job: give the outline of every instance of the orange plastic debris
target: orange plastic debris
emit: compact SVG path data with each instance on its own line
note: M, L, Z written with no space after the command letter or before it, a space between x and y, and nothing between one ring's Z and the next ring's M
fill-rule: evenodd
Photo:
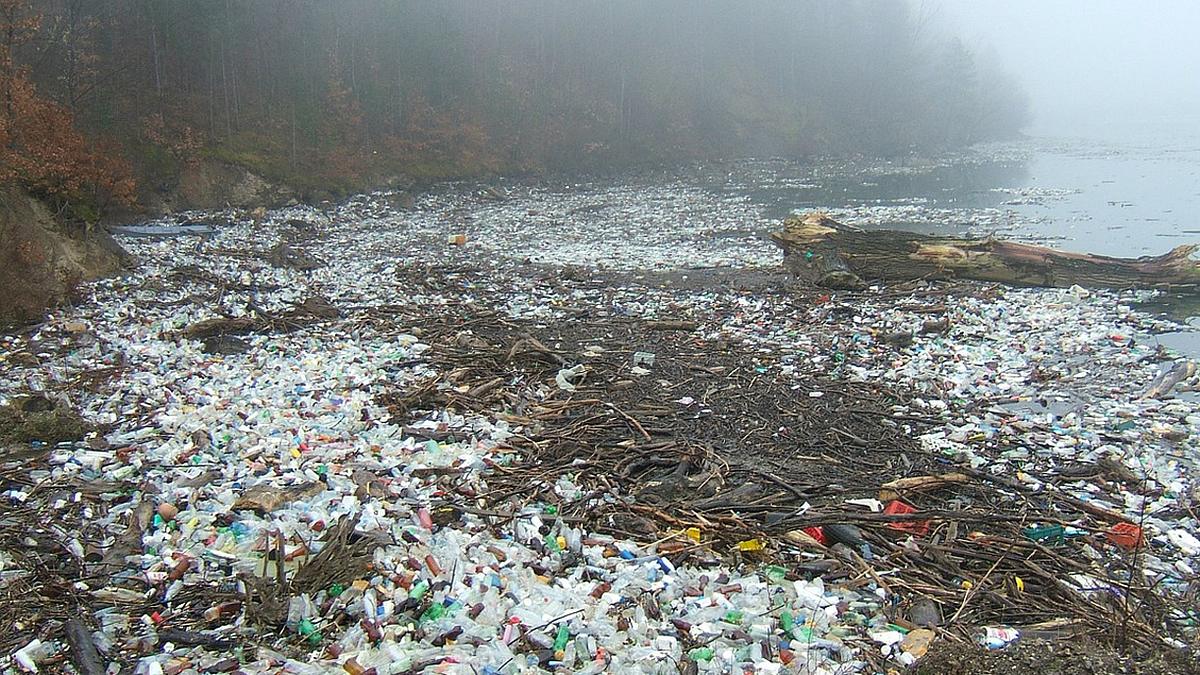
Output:
M1124 549L1129 550L1136 549L1140 544L1142 540L1142 531L1141 527L1132 523L1122 522L1113 526L1106 534L1106 539L1111 543Z
M888 527L894 529L902 531L906 531L917 536L923 536L927 534L929 530L929 521L920 520L922 521L914 520L912 521L900 521L888 523ZM883 513L891 515L917 513L917 509L899 500L895 500L888 503L885 507Z

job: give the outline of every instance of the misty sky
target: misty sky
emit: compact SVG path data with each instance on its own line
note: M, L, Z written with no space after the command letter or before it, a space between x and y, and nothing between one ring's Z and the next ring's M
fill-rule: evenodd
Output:
M915 5L922 6L981 53L990 53L1018 77L1030 95L1034 120L1030 132L1036 134L1082 136L1113 140L1161 138L1172 135L1200 137L1200 0L916 0Z

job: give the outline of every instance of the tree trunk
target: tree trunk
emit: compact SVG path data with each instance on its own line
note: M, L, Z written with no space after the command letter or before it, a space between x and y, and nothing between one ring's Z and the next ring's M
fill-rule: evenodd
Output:
M11 128L15 120L13 82L16 76L16 72L13 53L16 45L16 5L2 8L6 11L0 18L3 19L3 40L0 44L0 85L3 89L0 93L0 98L3 105L3 118L0 118L0 127L8 131L7 147L12 150L16 146L16 137Z
M1191 258L1198 245L1182 245L1163 255L1131 259L1065 252L1044 247L989 238L977 239L938 236L890 230L866 231L847 226L817 212L786 220L781 230L771 235L774 242L783 249L785 266L796 276L830 288L854 288L864 286L864 280L896 281L923 278L960 278L1003 283L1016 286L1120 288L1170 288L1177 291L1200 292L1200 262Z

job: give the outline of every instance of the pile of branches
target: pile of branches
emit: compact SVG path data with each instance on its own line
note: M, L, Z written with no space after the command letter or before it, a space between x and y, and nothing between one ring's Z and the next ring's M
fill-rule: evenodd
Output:
M519 460L494 469L486 493L448 501L448 506L505 522L530 505L550 505L565 522L584 524L591 531L648 543L643 548L691 565L742 561L784 563L795 576L817 576L853 587L875 584L905 599L889 611L900 625L938 624L964 640L979 625L1016 625L1035 635L1099 637L1136 654L1163 648L1163 636L1187 637L1182 627L1194 618L1195 597L1166 597L1143 572L1144 540L1120 548L1111 542L1114 525L1137 526L1120 514L1086 503L1055 487L1064 477L1040 476L1042 489L922 449L914 439L937 421L899 413L904 394L873 383L852 383L814 374L789 379L759 362L761 354L741 346L702 340L688 321L590 320L584 317L543 326L484 312L419 320L421 338L435 347L427 355L440 376L414 389L394 392L384 399L395 419L407 422L444 409L507 421L516 430L509 442ZM914 513L883 514L846 501L875 498L882 504L901 500ZM1099 468L1090 478L1104 488L1118 486ZM560 478L579 490L573 499L561 497ZM917 619L913 608L932 604L936 616ZM407 431L442 441L454 434ZM688 527L702 531L701 544L684 535ZM634 353L654 354L652 365Z

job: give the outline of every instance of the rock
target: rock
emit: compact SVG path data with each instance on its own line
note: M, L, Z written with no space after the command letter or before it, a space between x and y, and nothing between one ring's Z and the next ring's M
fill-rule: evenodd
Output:
M86 439L86 443L89 448L100 451L108 450L111 446L107 438L101 435L94 435Z
M265 321L242 317L232 318L219 317L199 321L183 329L178 334L189 339L202 340L214 337L224 336L234 333L248 333L260 329L265 325Z
M75 412L55 404L44 397L34 396L9 405L0 406L0 442L25 442L38 441L52 444L64 441L72 441L82 439L92 428Z
M298 230L307 231L315 231L318 226L316 223L310 221L297 218L290 218L284 222L284 226Z
M410 210L414 208L415 201L413 195L407 192L398 192L388 196L387 203L394 208L402 210Z
M207 450L211 444L211 437L208 431L204 430L197 430L190 435L194 446L197 450L202 451Z
M851 272L843 270L839 270L829 272L821 277L817 285L834 290L847 290L854 291L866 289L867 285L865 281L857 275Z
M914 337L912 333L907 331L897 331L884 334L883 337L883 341L899 347L903 347L911 345L914 341Z
M21 401L20 406L22 411L28 413L49 411L55 409L55 403L43 395L37 394L25 398Z
M276 204L293 195L289 188L269 182L262 177L242 167L213 159L208 159L186 166L181 173L178 183L173 189L166 190L163 207L180 211L194 209L217 209L230 206L240 208L256 208L263 204Z
M297 315L305 315L320 319L333 319L341 317L341 311L326 299L321 297L311 296L295 306L294 311Z
M310 256L304 252L280 241L268 254L267 261L275 267L295 269L305 271L322 267L324 263Z
M482 199L487 200L500 202L507 201L509 197L508 195L498 188L493 186L488 186L480 191L479 195Z
M950 327L950 321L946 318L926 321L923 324L920 332L926 335L946 333Z

